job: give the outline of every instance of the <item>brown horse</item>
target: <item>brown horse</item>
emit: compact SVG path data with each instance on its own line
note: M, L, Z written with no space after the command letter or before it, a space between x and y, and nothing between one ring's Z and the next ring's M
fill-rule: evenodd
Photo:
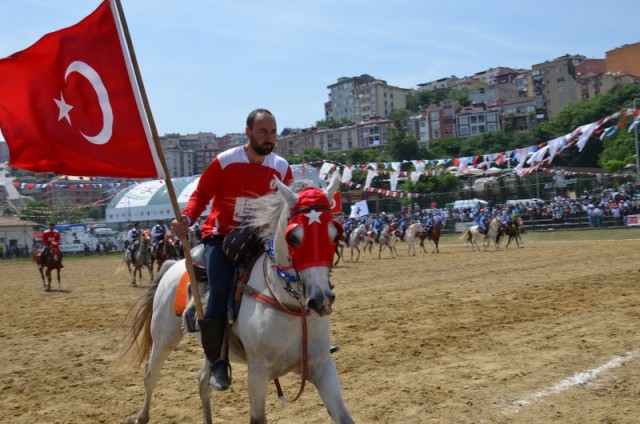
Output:
M524 231L522 217L518 217L513 221L509 222L505 229L505 234L509 237L505 248L508 248L512 240L515 240L516 244L518 248L523 247L520 245L522 241L521 239L521 235Z
M164 261L169 259L174 260L178 260L178 255L176 247L172 240L172 235L169 233L167 233L162 244L162 245L156 247L151 259L151 264L153 269L154 262L157 263L157 270L159 271Z
M424 253L427 253L424 243L425 239L434 244L434 248L431 253L439 253L439 241L441 232L439 223L434 223L431 228L431 232L426 232L418 231L415 236L420 239L420 247Z
M43 285L45 291L51 291L52 274L53 269L57 271L57 275L58 289L62 289L60 275L60 271L63 266L62 263L62 256L57 242L53 242L47 250L45 259L44 260L44 267L46 270L39 266L41 252L40 248L34 248L32 255L32 262L37 265L42 279Z

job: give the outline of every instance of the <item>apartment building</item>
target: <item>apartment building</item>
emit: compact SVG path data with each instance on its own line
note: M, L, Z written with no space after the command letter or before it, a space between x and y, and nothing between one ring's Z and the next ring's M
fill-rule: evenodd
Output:
M428 121L429 129L429 140L434 141L446 138L452 138L456 137L456 124L455 115L461 107L458 101L447 100L442 102L438 105L431 105L425 110Z
M363 84L375 81L375 78L366 74L356 77L340 77L336 83L326 86L330 91L329 96L329 100L325 105L325 120L345 120L355 122L355 100L353 90Z
M434 81L423 83L417 84L418 91L426 90L424 91L431 91L439 89L446 89L451 88L452 85L460 79L454 75L450 76L452 77L447 77L439 79Z
M377 79L365 74L358 77L342 77L335 83L326 87L330 90L329 101L325 103L325 120L344 120L357 123L379 118L387 118L392 110L406 108L406 96L411 90L388 85L386 81Z
M176 134L170 134L160 137L160 141L169 173L172 178L179 177L183 177L201 174L217 154L223 150L216 135L210 132L184 135Z
M406 108L406 97L411 90L388 85L386 81L378 80L374 80L361 84L353 89L354 105L354 116L353 123L365 122L377 118L387 118L392 110Z
M457 131L455 136L461 138L465 138L488 132L501 131L500 120L500 112L496 109L489 109L479 106L469 106L459 109L455 115L456 129Z
M538 116L544 116L547 120L555 119L558 115L561 108L572 102L580 99L579 89L579 85L576 79L576 67L585 61L586 57L579 55L570 55L568 54L558 58L538 64L533 65L532 70L532 76L534 87L534 94L536 98L536 107Z
M605 52L606 72L612 73L629 74L636 77L640 77L640 41L632 44L626 44L618 48Z
M500 122L501 124L501 128L506 131L522 131L531 129L538 121L536 118L536 114L535 99L532 97L518 97L518 98L505 101L501 105L501 109L502 113Z

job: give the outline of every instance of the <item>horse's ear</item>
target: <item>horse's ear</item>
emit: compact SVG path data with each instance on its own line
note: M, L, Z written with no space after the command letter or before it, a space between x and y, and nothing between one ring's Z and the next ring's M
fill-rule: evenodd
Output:
M283 195L288 204L290 209L294 207L298 201L298 197L296 193L295 193L288 187L284 184L276 177L274 177L274 181L277 187L279 192Z
M338 189L339 189L340 181L340 176L338 171L336 170L332 175L331 179L329 183L329 184L325 190L327 197L330 201L333 200L333 196Z

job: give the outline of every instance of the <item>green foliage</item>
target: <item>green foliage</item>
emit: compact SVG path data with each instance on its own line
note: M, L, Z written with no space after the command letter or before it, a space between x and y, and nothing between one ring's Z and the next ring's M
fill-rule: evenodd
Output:
M46 202L34 200L29 202L20 212L20 219L25 220L36 222L44 224L48 223L49 217L51 213L51 208Z
M350 121L346 119L342 119L338 120L330 119L332 120L323 120L317 121L315 126L319 129L322 128L339 128L345 126L353 125L353 122Z
M410 115L409 111L405 109L395 109L390 113L389 118L394 123L390 133L387 146L392 159L396 161L418 159L420 155L420 151L418 143L413 133L407 129L407 126Z
M300 164L305 163L320 162L326 159L326 155L322 149L317 147L311 147L303 149L302 154L293 155L286 157L287 161L291 164Z

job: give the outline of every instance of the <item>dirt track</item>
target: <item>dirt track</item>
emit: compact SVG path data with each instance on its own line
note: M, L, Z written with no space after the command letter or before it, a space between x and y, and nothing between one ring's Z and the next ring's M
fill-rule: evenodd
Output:
M346 402L357 423L638 423L640 413L640 280L637 232L632 239L613 241L526 241L525 248L473 254L458 239L443 239L441 253L406 257L406 246L400 244L398 259L364 259L359 263L343 263L332 273L337 296L333 318L333 341L341 347L335 357ZM68 258L63 273L64 292L42 292L37 270L28 262L0 261L0 327L0 409L3 423L119 423L138 410L143 396L143 369L123 375L112 373L109 368L124 332L123 321L129 306L143 291L129 286L126 274L114 274L121 257ZM201 365L201 351L195 339L187 337L166 364L151 408L151 423L198 423L202 421L196 381ZM278 401L274 389L268 398L267 412L271 423L322 423L331 422L314 387L309 387L299 402L289 406ZM244 367L235 365L232 391L214 394L215 423L241 423L249 421ZM294 394L300 382L295 374L283 380L287 394Z

